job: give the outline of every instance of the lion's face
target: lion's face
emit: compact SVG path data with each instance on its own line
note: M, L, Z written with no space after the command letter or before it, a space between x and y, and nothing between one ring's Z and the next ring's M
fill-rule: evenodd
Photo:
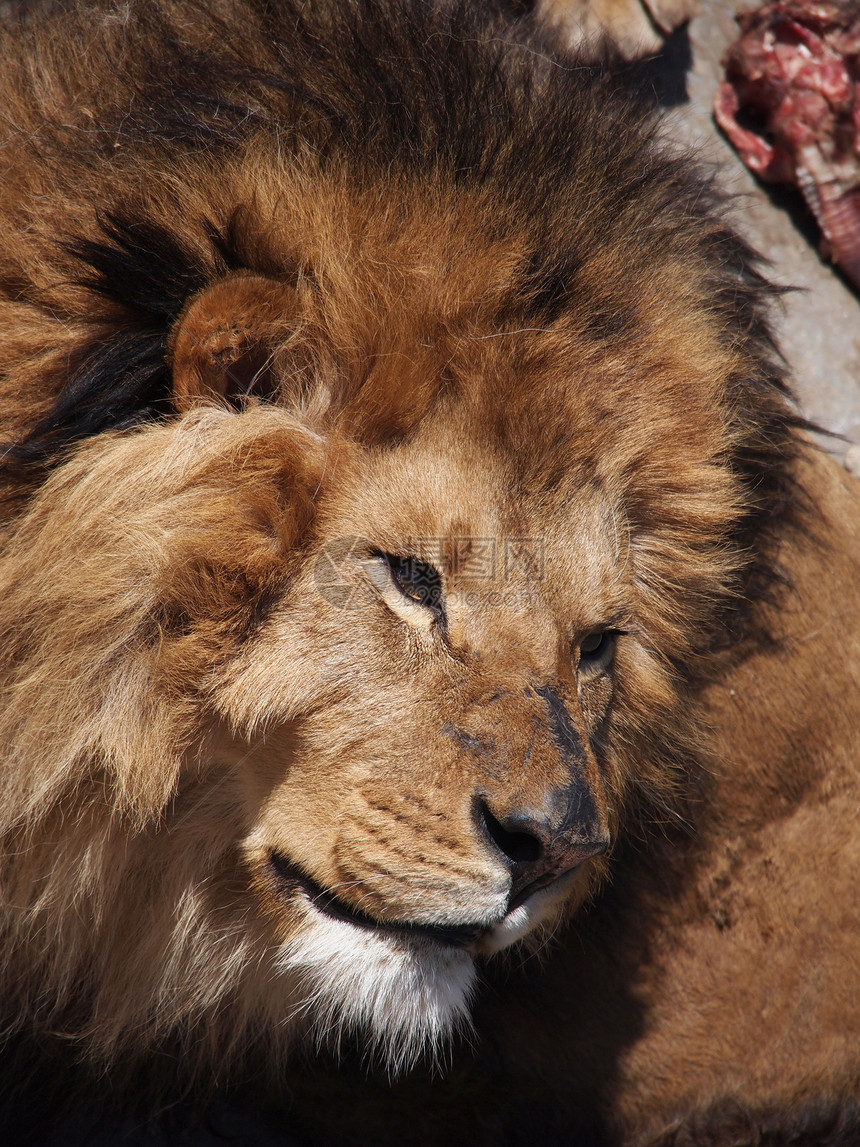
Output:
M514 942L542 934L594 892L623 825L631 797L670 817L675 773L689 729L674 666L694 652L730 582L734 476L718 463L726 426L713 407L715 354L683 357L667 337L646 431L606 414L606 403L631 403L649 359L610 365L576 352L569 335L488 344L458 336L441 344L427 374L452 379L405 426L362 434L371 417L325 389L303 401L222 401L219 350L237 312L266 359L272 312L266 281L242 278L204 293L182 322L199 330L191 371L177 336L174 370L185 413L130 434L106 434L78 447L33 500L2 567L10 669L29 682L4 713L8 742L20 744L28 782L8 794L10 849L25 857L11 891L32 906L14 918L34 993L52 948L42 943L44 910L55 899L58 940L101 968L92 1006L107 1019L97 1039L108 1056L130 1031L152 1040L180 1025L202 1024L220 1050L247 1027L279 1040L357 1030L396 1068L465 1023L477 965ZM39 712L27 702L41 664L63 668L40 676ZM24 754L35 735L46 748L43 767ZM371 415L379 400L372 376L362 392ZM238 1022L236 1034L211 1022L216 1010ZM135 949L106 942L105 931L135 938ZM94 915L89 922L75 905L90 897Z
M250 827L241 847L255 898L281 948L280 962L305 976L314 994L383 1033L427 1039L464 1012L475 957L505 948L586 895L610 843L613 813L596 753L612 702L615 665L631 624L629 599L608 500L597 491L557 490L525 499L511 488L516 468L472 433L469 453L444 445L457 413L447 410L414 440L393 450L354 452L340 457L302 567L251 646L238 660L224 716L247 728L250 706L265 705L265 732L236 740L228 753L240 779Z
M28 908L14 917L29 991L37 992L53 947L42 942L46 908L65 948L100 967L92 1008L107 1019L97 1038L107 1056L131 1031L152 1041L179 1026L203 1025L221 1051L234 1032L210 1023L216 1010L277 1040L358 1030L398 1068L466 1022L477 965L516 941L545 932L596 889L631 798L671 815L674 770L690 742L674 665L692 655L730 581L734 475L716 463L726 429L708 394L713 356L672 369L668 339L646 433L605 415L605 391L634 392L648 363L580 364L572 386L571 341L564 333L529 356L522 345L488 351L460 338L438 350L453 381L406 427L374 437L353 432L335 401L213 403L210 386L185 387L189 409L171 421L85 443L51 476L22 519L2 571L10 668L24 682L3 716L28 780L7 796L10 851L25 858L9 887ZM46 749L38 761L25 755L35 736ZM222 308L222 287L202 303ZM39 674L39 712L29 704ZM134 937L132 950L105 937ZM672 442L688 444L676 463Z

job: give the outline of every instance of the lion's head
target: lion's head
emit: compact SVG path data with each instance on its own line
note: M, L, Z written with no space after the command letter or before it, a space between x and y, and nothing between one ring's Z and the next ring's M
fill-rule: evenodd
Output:
M271 75L247 78L257 110L198 155L172 152L168 129L154 139L146 115L114 151L65 158L88 205L61 248L36 227L22 232L7 257L31 285L6 310L16 324L25 299L36 335L21 330L19 377L58 378L54 408L39 407L15 458L47 460L52 470L9 528L1 564L4 961L13 1011L79 1038L96 1057L185 1037L188 1053L225 1057L259 1038L276 1051L304 1036L358 1030L397 1067L465 1021L479 962L521 939L540 937L597 890L619 839L673 821L696 758L695 690L718 646L743 627L745 598L764 565L782 469L766 467L787 452L789 424L761 323L758 283L744 247L713 215L708 194L682 163L661 157L586 72L567 72L462 35L436 44L415 12L376 33L409 42L385 67L422 68L458 98L471 75L475 100L507 99L503 119L463 112L464 140L476 155L470 177L450 140L417 155L395 100L357 155L337 120L304 123ZM121 52L112 23L66 29L141 74L180 66L140 16L123 26ZM327 99L379 98L360 61L342 49L350 96L303 56L307 86L331 84ZM182 58L187 91L231 73L202 28L197 72ZM449 105L428 95L412 111L432 125ZM44 192L39 165L29 156L19 179ZM201 98L198 130L220 131L217 115ZM249 16L242 51L263 52ZM131 408L157 417L118 429ZM612 147L610 165L586 141Z

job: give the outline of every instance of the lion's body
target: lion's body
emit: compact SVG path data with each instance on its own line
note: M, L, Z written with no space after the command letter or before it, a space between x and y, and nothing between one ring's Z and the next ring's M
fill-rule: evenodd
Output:
M708 187L686 162L659 154L650 121L593 66L554 63L527 18L517 27L451 6L211 2L25 11L4 40L0 303L5 518L0 574L3 1025L103 1070L175 1056L182 1082L201 1087L265 1065L282 1084L299 1047L357 1044L396 1071L446 1047L474 1010L478 1041L449 1078L404 1082L403 1141L512 1142L537 1119L536 1136L642 1139L702 1116L698 1142L733 1143L732 1118L765 1127L848 1125L860 1062L854 981L860 950L853 820L858 798L858 492L801 437L766 330L767 290ZM296 1085L292 1117L311 1139L382 1141L397 1121L397 1093L366 1083L362 1131L337 1106L340 1086L355 1100L348 1066L327 1075L324 1056ZM570 930L522 967L493 954L521 939L534 950L565 915Z

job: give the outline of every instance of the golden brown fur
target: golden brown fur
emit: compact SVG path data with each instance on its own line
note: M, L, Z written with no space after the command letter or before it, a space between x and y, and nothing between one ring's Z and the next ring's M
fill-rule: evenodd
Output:
M395 1072L448 1045L476 1002L477 1049L447 1081L406 1083L404 1141L418 1103L430 1103L418 1141L514 1141L536 1114L544 1134L681 1142L692 1118L717 1138L735 1103L751 1122L804 1120L809 1103L836 1119L858 1063L840 1035L855 1018L846 984L857 947L852 885L849 814L857 793L856 492L801 437L766 330L767 289L698 172L653 145L651 120L595 68L554 64L528 18L513 25L451 5L267 5L216 0L53 11L11 22L3 52L5 200L0 208L6 517L0 563L2 956L4 1026L108 1067L178 1055L182 1078L206 1085L263 1061L277 1079L294 1048L356 1043ZM297 1092L325 1101L295 1115L313 1139L381 1141L368 1082L365 1131L353 1133L336 1104L340 1077L303 1077ZM544 962L511 971L498 949L536 950L565 916L574 923ZM831 939L804 1004L793 981L824 934ZM769 944L779 953L780 980L768 995ZM825 880L839 890L830 914L817 891ZM383 1092L382 1121L395 1120L396 1093ZM802 1055L777 1050L803 1031Z

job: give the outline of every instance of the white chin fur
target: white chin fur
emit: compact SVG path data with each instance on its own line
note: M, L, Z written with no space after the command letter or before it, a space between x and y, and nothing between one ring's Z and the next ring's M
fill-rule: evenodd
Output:
M408 1069L425 1053L437 1054L456 1030L469 1024L469 1003L476 975L473 959L466 951L444 947L429 940L406 938L363 929L344 921L328 918L310 909L301 935L284 945L278 961L283 970L299 975L305 988L305 999L297 1010L309 1013L319 1043L338 1043L341 1036L355 1032L369 1040L392 1075Z

